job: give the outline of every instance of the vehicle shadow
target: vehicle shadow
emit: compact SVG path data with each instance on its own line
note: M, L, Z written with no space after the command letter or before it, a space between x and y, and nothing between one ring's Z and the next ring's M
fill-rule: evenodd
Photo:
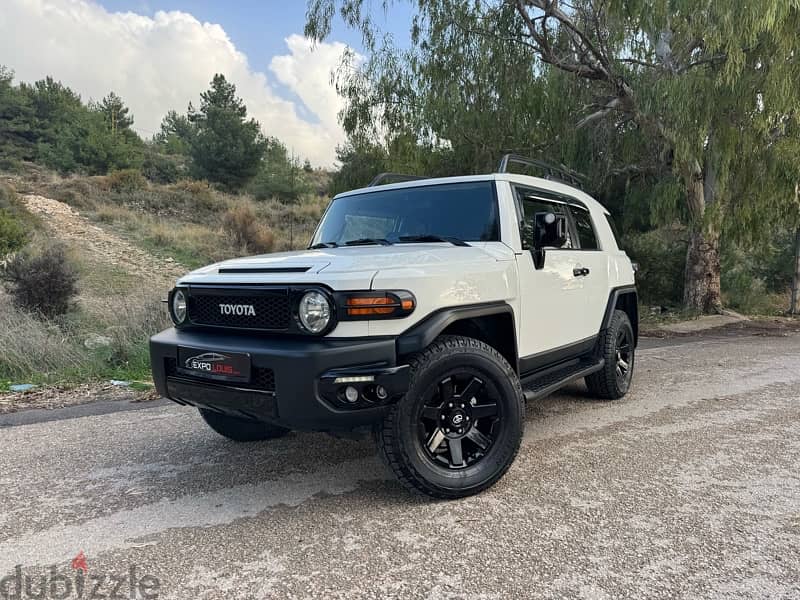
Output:
M356 437L343 438L324 433L293 432L282 438L262 442L238 443L227 440L207 430L198 418L196 425L196 449L206 456L213 456L214 460L203 465L203 478L214 477L216 485L225 487L270 482L277 487L289 481L293 485L303 482L310 491L319 482L318 491L311 495L324 496L331 474L336 475L341 486L364 491L379 498L382 503L405 504L432 501L409 492L396 479L380 458L371 432L363 432ZM526 428L536 427L537 423L603 402L591 397L581 381L569 385L555 394L528 404L526 415Z

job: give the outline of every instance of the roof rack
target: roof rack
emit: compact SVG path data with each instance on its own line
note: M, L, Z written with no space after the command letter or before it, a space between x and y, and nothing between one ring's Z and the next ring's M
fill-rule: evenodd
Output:
M500 161L497 173L507 173L509 163L514 163L536 168L542 170L546 179L559 181L582 189L585 176L563 165L554 165L540 160L532 159L516 154L505 154Z
M401 182L427 179L430 177L424 176L412 175L390 172L385 172L377 175L373 179L368 185L367 187L373 187L382 183L386 180L393 180L396 182Z

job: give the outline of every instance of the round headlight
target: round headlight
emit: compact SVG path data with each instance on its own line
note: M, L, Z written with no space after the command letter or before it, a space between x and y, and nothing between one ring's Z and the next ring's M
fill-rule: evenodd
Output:
M311 333L317 334L324 330L328 325L331 319L331 307L325 295L316 291L310 291L305 294L300 301L298 313L300 321L305 329Z
M185 322L187 315L187 301L185 293L181 290L177 290L173 295L172 302L172 316L175 323L179 325Z

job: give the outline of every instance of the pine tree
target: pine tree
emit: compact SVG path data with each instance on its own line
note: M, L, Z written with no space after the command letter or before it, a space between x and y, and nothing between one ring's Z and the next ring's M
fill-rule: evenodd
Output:
M134 122L133 116L129 114L129 108L125 106L123 100L112 91L100 103L97 108L103 115L103 117L112 135L115 135L130 128Z
M259 123L253 119L247 119L247 110L242 100L236 96L236 87L221 74L215 74L210 89L201 94L201 102L199 111L189 104L188 121L196 127L196 133L191 140L190 150L195 171L198 176L220 184L229 189L239 190L256 175L267 147L267 143L260 129Z

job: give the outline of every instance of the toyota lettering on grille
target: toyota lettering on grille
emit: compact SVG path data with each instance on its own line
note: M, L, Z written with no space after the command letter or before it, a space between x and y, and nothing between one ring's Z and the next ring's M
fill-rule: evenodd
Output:
M253 305L235 304L219 304L220 312L223 315L250 316L257 316Z

